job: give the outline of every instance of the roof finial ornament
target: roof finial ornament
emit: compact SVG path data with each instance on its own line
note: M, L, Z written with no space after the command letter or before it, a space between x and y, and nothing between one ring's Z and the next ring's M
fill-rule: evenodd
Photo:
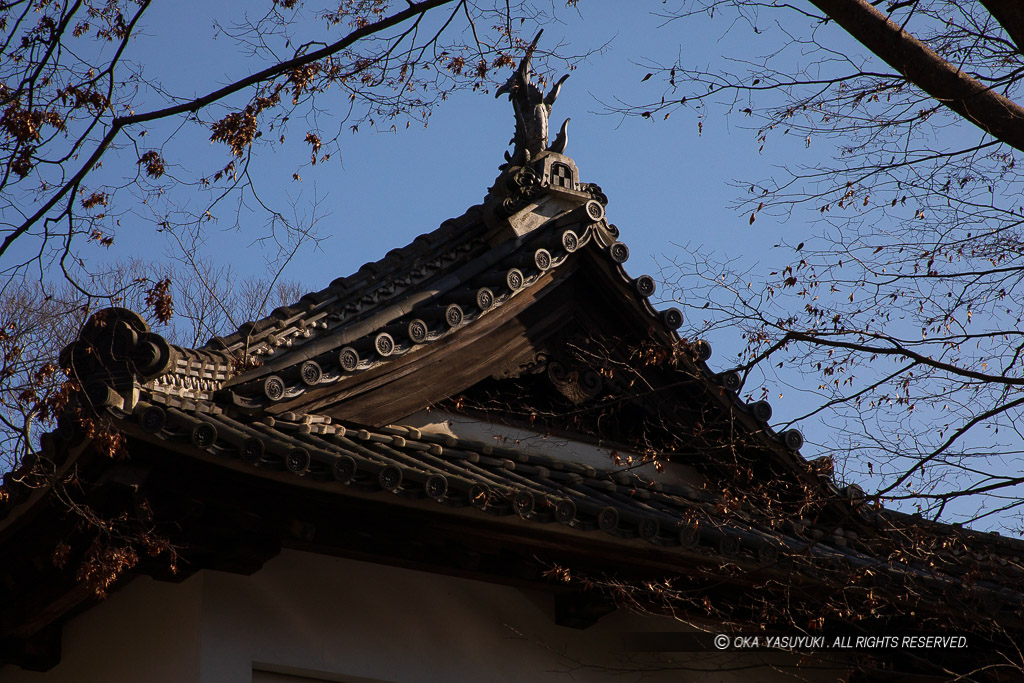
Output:
M563 155L567 144L567 130L570 118L566 118L563 122L560 130L555 139L548 148L549 151Z
M544 96L541 91L531 80L531 57L543 32L542 28L527 49L523 59L516 70L506 83L497 90L495 98L506 92L513 105L516 118L516 127L515 136L510 142L515 144L514 154L506 153L506 161L513 165L524 165L535 159L548 148L549 118L552 107L568 74L564 75L557 81L548 94ZM567 119L551 151L563 153L565 148Z

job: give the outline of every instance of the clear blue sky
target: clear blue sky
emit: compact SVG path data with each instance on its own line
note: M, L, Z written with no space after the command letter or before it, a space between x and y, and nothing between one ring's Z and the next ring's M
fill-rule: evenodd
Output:
M600 184L610 199L608 218L618 225L631 251L630 272L658 274L657 260L682 256L683 246L698 245L726 257L773 266L787 263L788 254L775 256L769 250L784 232L794 244L802 239L798 220L783 225L764 215L751 227L747 215L727 208L739 193L730 181L760 179L771 173L772 166L791 163L803 146L771 147L759 154L754 131L743 128L742 114L726 118L717 110L704 120L698 136L698 115L692 111L678 111L669 120L625 118L608 113L607 103L655 98L662 92L656 80L640 83L647 69L636 62L647 59L671 63L681 51L701 66L746 49L742 30L723 37L726 23L693 21L662 26L663 20L644 10L658 10L662 3L634 3L625 11L621 2L585 0L579 14L569 9L558 12L564 22L546 25L542 45L579 53L607 44L607 49L581 63L566 83L552 114L553 127L571 115L567 153L577 161L584 181ZM510 104L489 94L463 92L438 107L425 129L414 125L397 133L376 133L364 125L358 133L342 136L342 158L301 170L302 182L293 181L292 174L308 153L298 124L278 154L261 153L254 175L262 192L289 213L293 202L300 212L308 212L315 197L319 202L318 214L329 216L318 225L328 238L316 249L305 247L284 275L314 290L428 231L480 201L495 176L514 126ZM156 6L147 15L147 40L139 41L138 52L145 55L146 75L179 92L200 94L253 70L223 36L213 39L213 19L224 20L226 5L184 1ZM208 253L246 273L262 273L265 265L258 247L248 246L252 233L230 229L230 210L208 229ZM223 148L196 136L167 153L169 163L224 163ZM116 254L137 253L157 247L149 227L126 227L123 220ZM322 106L346 106L341 97L321 99Z

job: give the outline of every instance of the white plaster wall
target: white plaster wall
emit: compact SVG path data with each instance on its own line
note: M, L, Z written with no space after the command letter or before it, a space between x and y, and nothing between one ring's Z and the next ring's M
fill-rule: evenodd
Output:
M688 630L672 620L614 612L584 631L555 625L552 598L548 593L286 550L251 577L205 571L178 585L138 579L65 627L63 663L44 675L7 667L0 670L0 683L309 683L316 680L352 683L532 681L558 683L659 683L671 681L736 682L792 680L793 671L775 671L756 656L712 653L637 654L622 651L621 635L626 632ZM843 680L842 671L796 670L799 680ZM776 656L772 664L792 664L794 660Z
M92 609L64 625L61 663L48 673L30 672L11 666L0 668L0 683L180 683L199 680L199 664L202 584L205 577L200 573L179 584L160 582L144 577L138 578Z
M442 434L520 450L530 454L543 455L567 462L576 462L600 469L624 469L614 463L613 449L559 436L493 423L435 409L420 411L400 420L400 424L415 427L425 432ZM699 488L705 484L705 478L696 469L677 463L665 463L666 467L662 472L657 472L653 464L630 467L630 471L649 480L661 483L685 484ZM638 463L641 456L621 450L619 454L623 462L631 455Z
M434 682L471 681L627 682L792 680L791 674L780 674L768 667L750 669L753 658L730 655L683 653L640 655L622 652L622 632L686 630L671 620L615 612L585 631L556 626L549 594L469 580L296 552L285 552L252 577L210 573L205 584L201 683L252 683L254 670L276 672L277 678L257 674L255 680L302 681L306 679L340 681ZM820 672L810 672L809 680L842 680L842 676Z

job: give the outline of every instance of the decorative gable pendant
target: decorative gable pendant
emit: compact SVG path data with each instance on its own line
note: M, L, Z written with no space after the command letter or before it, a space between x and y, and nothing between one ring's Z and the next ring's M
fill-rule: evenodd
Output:
M599 396L603 388L603 381L599 373L590 368L569 368L560 362L552 361L547 364L547 376L558 391L574 404L577 405L593 399Z

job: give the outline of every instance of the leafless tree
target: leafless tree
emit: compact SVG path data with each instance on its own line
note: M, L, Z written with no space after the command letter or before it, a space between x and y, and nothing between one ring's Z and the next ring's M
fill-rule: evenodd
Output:
M116 306L149 312L151 325L172 342L189 347L199 346L214 333L267 315L273 308L296 301L299 284L273 277L236 277L229 267L216 267L206 259L198 263L198 274L182 265L137 260L118 264L92 276L87 284L90 290L106 292L103 296L89 297L67 282L51 284L27 277L11 283L0 297L0 473L15 469L27 454L37 451L41 434L53 428L69 387L64 373L59 369L59 351L76 337L80 328L92 311L105 307ZM173 319L160 320L147 300L152 301L154 291L164 291L167 302L179 309Z
M197 37L164 35L151 0L13 0L0 3L0 282L5 361L0 387L8 446L6 467L18 461L34 440L30 425L45 415L45 399L59 383L52 367L55 355L88 311L103 303L148 310L169 335L191 347L296 298L295 286L282 281L282 270L301 247L319 239L317 204L288 212L255 181L254 163L295 145L308 157L293 170L295 180L340 154L340 134L360 129L390 130L425 121L434 106L459 89L488 89L491 73L512 65L523 44L516 33L522 21L546 16L528 2L449 0L341 0L321 6L296 0L271 0L245 14L230 6L216 22L217 37L245 72L231 78L213 67L185 87L171 85L150 67L157 49L190 44ZM267 261L266 276L249 277L204 256L202 247L212 223L233 225L260 247ZM128 264L107 265L95 258L96 246L109 247L128 229L166 238L168 253L133 254ZM214 142L210 152L197 156L195 141Z
M249 172L256 152L286 144L290 137L309 150L309 166L325 162L337 153L339 133L362 125L384 129L427 117L432 106L460 87L484 88L491 69L509 65L518 42L511 34L511 11L533 12L521 3L488 5L460 0L393 3L382 0L348 0L318 9L293 0L270 1L259 17L227 17L219 28L244 58L251 72L224 85L213 72L208 83L192 83L187 93L175 92L147 76L144 34L152 4L147 0L89 0L40 3L21 0L0 4L0 25L6 30L0 53L0 169L0 272L9 276L36 262L72 270L83 242L110 243L122 218L147 219L156 228L192 239L234 201L265 212L272 231L298 229L265 203ZM221 159L195 161L182 141L197 133L224 147ZM186 202L175 188L189 193Z
M1001 523L1020 530L1024 490L1019 464L1022 447L1022 277L1024 273L1021 191L1024 181L1016 163L1024 147L1024 111L1019 103L1024 72L1024 14L1015 2L950 3L927 0L881 3L860 0L761 1L753 0L683 0L663 9L666 31L684 31L691 23L706 21L742 35L752 51L697 68L698 56L688 54L674 63L647 63L648 86L661 89L648 103L616 104L615 111L661 121L674 112L723 110L750 131L753 148L767 155L787 146L809 147L815 162L787 166L772 177L738 182L738 207L751 223L770 214L807 225L806 238L778 243L790 256L766 273L736 272L726 263L697 258L679 266L696 277L676 280L687 289L676 292L710 328L742 329L746 348L740 363L752 394L760 383L796 383L815 396L818 407L801 419L817 418L828 427L811 430L821 449L842 456L846 477L873 488L881 498L908 501L927 513L975 520L998 514Z

